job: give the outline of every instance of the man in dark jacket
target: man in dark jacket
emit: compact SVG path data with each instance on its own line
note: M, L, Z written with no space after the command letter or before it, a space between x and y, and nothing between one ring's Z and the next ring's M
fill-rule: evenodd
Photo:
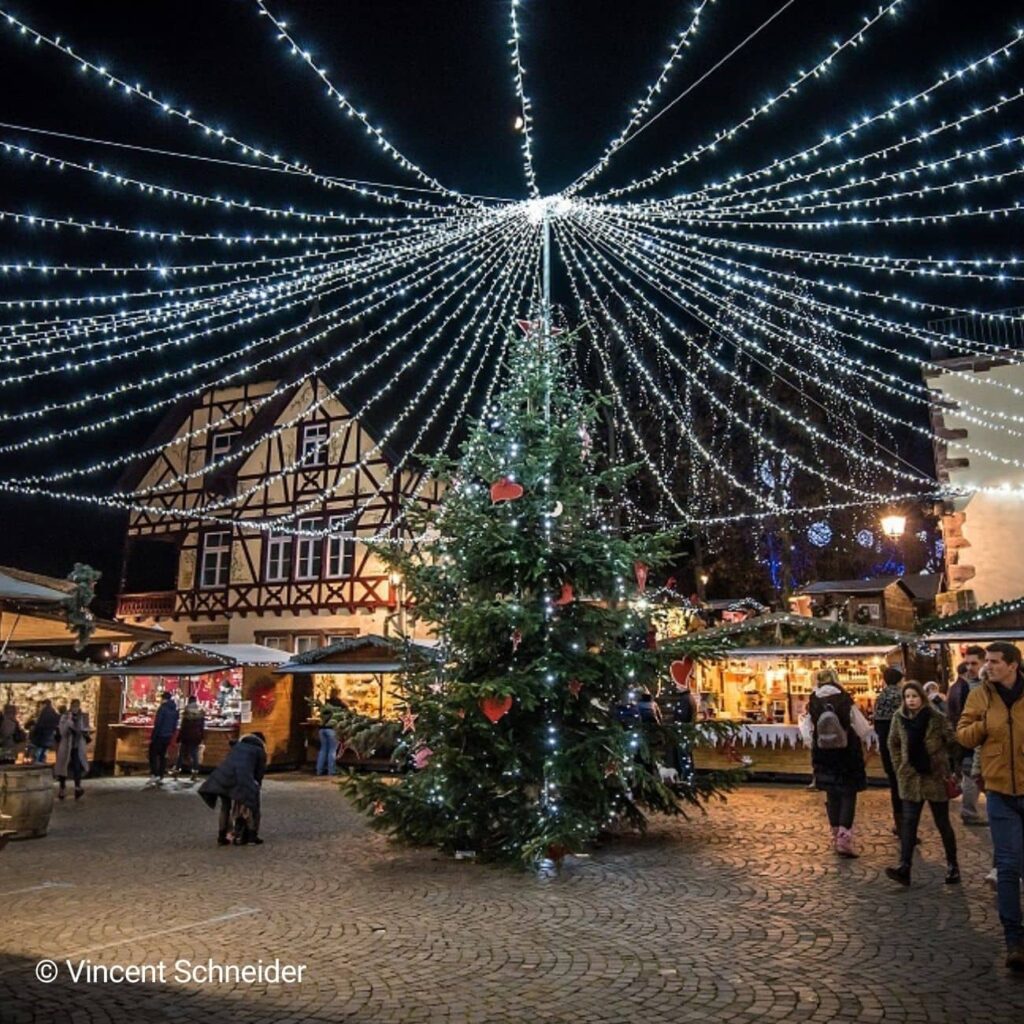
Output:
M167 762L167 750L177 730L179 714L171 693L164 690L160 706L157 710L152 729L149 748L150 778L148 785L153 786L162 785L163 777L166 772Z
M246 735L236 742L225 759L200 786L198 793L211 809L220 804L220 811L217 843L228 846L233 840L236 845L262 844L263 840L258 835L261 813L261 786L267 763L265 737L259 731ZM233 826L233 836L228 836Z
M34 748L34 759L36 763L46 764L48 751L56 746L55 741L60 720L60 716L53 706L51 700L47 698L42 701L36 718L31 729L29 739Z

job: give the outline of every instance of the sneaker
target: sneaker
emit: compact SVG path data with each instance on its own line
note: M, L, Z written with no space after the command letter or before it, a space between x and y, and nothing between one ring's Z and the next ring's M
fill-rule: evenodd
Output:
M984 881L993 890L997 888L998 876L997 870L994 866L986 875Z
M909 887L911 880L911 875L909 866L903 865L896 867L885 868L885 874L889 879L902 885Z
M964 825L968 827L987 827L987 821L981 817L975 816L966 816L962 815L961 820Z
M835 843L835 852L840 856L848 858L856 858L858 856L853 847L853 830L839 827L836 834Z
M1024 946L1017 946L1008 950L1005 962L1005 967L1018 973L1024 973Z

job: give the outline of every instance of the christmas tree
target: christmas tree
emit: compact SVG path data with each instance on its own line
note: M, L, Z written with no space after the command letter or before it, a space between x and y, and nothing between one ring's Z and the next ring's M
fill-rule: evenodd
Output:
M565 373L567 343L548 338L537 323L509 348L504 389L472 430L458 460L435 460L431 467L447 488L439 507L406 509L422 542L411 552L385 546L380 553L403 577L417 616L433 625L439 641L438 663L410 667L402 681L402 740L414 770L394 784L358 776L348 782L356 805L371 813L373 826L407 841L490 859L536 860L579 850L607 830L628 826L643 829L650 811L676 815L719 794L731 779L694 773L680 753L698 738L722 728L711 723L683 726L640 721L635 698L669 682L671 663L714 654L698 636L656 644L643 598L646 582L672 555L673 538L666 534L621 537L610 526L624 484L636 469L606 464L591 439L598 407Z

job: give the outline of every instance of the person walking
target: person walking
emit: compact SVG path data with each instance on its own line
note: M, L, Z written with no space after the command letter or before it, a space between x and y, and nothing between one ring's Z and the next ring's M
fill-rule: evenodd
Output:
M902 703L901 685L904 672L895 666L889 666L882 672L883 688L876 696L873 715L873 726L878 739L881 762L888 781L893 820L893 834L899 837L902 832L902 801L899 794L898 782L889 749L888 742L892 720Z
M260 845L264 842L258 835L261 822L261 789L267 763L265 736L258 731L241 737L232 747L224 761L216 767L199 788L198 793L212 810L220 805L217 845Z
M87 753L87 744L92 739L88 713L82 711L80 701L74 698L70 703L68 710L60 717L58 728L59 739L54 770L59 784L58 799L65 799L67 777L71 776L74 783L74 800L80 800L84 794L82 779L88 772L89 768Z
M835 852L843 857L856 857L853 828L858 793L867 787L863 742L870 735L871 727L839 680L837 673L830 668L816 672L816 686L809 700L808 711L801 720L800 728L805 744L810 746L814 787L825 792L827 814L832 833Z
M963 709L969 694L982 685L981 675L985 654L984 647L973 645L966 649L964 659L958 669L958 681L950 688L947 698L947 713L954 731L958 728ZM979 811L980 788L973 768L974 754L968 750L963 751L958 773L962 791L961 820L967 826L984 826L986 822Z
M192 695L188 699L182 713L178 736L179 749L175 769L176 775L181 773L187 760L192 783L197 780L199 768L199 750L205 735L205 714L196 697Z
M61 717L53 706L51 699L47 698L40 703L36 717L29 734L29 739L34 751L33 758L35 763L42 764L46 763L49 750L55 747Z
M177 730L179 717L178 709L169 691L164 691L154 719L149 747L150 778L146 786L161 786L167 768L167 750Z
M944 715L947 715L947 703L942 693L938 683L934 681L929 681L923 684L923 688L926 698L935 709Z
M1007 948L1006 967L1024 974L1024 924L1021 907L1021 879L1024 872L1024 674L1021 670L1021 653L1013 643L998 641L986 646L985 659L986 681L969 694L959 721L956 737L963 748L980 748L981 771L986 791L988 816L997 873L997 906Z
M955 748L955 740L948 718L929 701L924 688L917 681L909 680L903 685L903 706L893 720L888 742L892 761L896 771L902 803L901 856L899 866L885 869L887 877L905 886L910 884L913 855L923 806L927 802L942 840L947 863L946 884L958 884L961 879L958 863L956 838L950 821L947 782L950 777L950 760Z

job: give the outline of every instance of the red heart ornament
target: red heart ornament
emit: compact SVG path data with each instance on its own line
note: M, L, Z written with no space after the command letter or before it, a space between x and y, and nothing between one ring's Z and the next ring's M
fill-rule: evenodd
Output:
M574 697L578 697L578 696L582 689L583 685L579 680L573 679L568 684L568 688L570 692Z
M479 705L483 713L492 724L496 724L511 708L514 700L510 694L503 697L488 697L480 699Z
M692 678L695 666L693 659L687 656L686 658L672 662L670 668L670 673L674 683L680 689L684 689L688 687Z
M634 562L634 571L640 593L645 591L647 579L649 571L649 567L641 561Z
M523 496L524 490L522 486L508 477L504 477L491 485L490 492L490 496L492 503L517 500Z
M574 593L572 583L563 583L560 596L553 602L557 606L564 606L570 604L574 599Z

